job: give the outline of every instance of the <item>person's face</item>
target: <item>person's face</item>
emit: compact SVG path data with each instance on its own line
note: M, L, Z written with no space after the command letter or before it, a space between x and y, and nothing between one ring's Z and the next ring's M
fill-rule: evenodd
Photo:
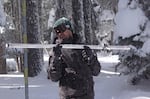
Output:
M56 28L54 28L56 34L58 38L62 40L72 38L73 36L71 31L64 26L60 26Z

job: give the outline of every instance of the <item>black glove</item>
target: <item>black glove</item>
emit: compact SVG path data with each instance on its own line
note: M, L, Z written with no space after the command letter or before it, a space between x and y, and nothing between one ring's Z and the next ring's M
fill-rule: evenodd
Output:
M82 52L82 56L84 61L88 63L86 64L90 64L91 61L94 57L95 56L91 49L87 46L84 46L84 48Z
M61 47L60 44L57 44L54 48L53 46L53 51L55 56L60 57L62 53L61 52L62 45Z

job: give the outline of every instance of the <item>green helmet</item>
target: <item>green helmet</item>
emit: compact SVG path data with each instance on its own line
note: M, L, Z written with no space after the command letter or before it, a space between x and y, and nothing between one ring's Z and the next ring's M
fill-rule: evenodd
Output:
M53 27L54 29L58 27L64 25L62 26L66 26L64 27L72 31L73 32L72 26L70 20L64 17L61 17L63 18L59 18L54 24Z

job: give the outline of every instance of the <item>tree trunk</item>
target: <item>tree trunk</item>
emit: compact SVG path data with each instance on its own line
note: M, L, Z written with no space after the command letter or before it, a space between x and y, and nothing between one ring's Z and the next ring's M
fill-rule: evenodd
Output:
M92 5L90 1L91 0L83 0L83 5L84 19L84 29L86 41L87 44L92 44L93 43L93 39L92 35L93 36L92 32L92 28L91 27L92 25L91 22L92 24L91 20L91 16L92 14L91 13L92 9L91 11L92 7L91 9Z
M72 18L73 22L74 32L81 36L82 37L78 39L80 39L80 42L85 42L84 26L84 22L83 11L83 0L72 0Z
M3 41L1 37L0 39L0 74L6 74L7 73L6 60L4 57L4 50L5 52Z
M40 38L41 42L39 42L43 44L44 41L43 34L44 31L42 30L44 29L43 24L43 19L42 6L42 0L38 0L38 7L39 21L39 30ZM41 62L43 62L41 64L43 65L44 64L43 55L43 49L39 49L40 51Z
M60 18L61 17L66 17L67 15L66 16L66 11L64 6L65 4L64 5L65 0L56 0L56 17L55 18L56 20Z
M39 17L38 13L39 15L38 10L38 1L36 0L26 0L27 6L27 39L28 43L40 43L40 37L41 39L40 35L41 36L39 32ZM34 76L38 75L38 74L41 70L41 59L44 57L41 57L41 50L39 49L28 49L28 73L30 77L34 77Z

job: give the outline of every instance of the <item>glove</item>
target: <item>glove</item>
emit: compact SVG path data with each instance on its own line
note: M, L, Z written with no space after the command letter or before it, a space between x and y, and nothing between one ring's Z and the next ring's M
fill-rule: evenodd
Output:
M82 52L82 57L85 62L87 62L88 66L89 65L94 56L95 56L91 49L87 46L84 46L84 48Z
M57 44L54 48L53 46L53 51L55 56L60 57L62 53L61 52L62 45L61 47L60 44Z

